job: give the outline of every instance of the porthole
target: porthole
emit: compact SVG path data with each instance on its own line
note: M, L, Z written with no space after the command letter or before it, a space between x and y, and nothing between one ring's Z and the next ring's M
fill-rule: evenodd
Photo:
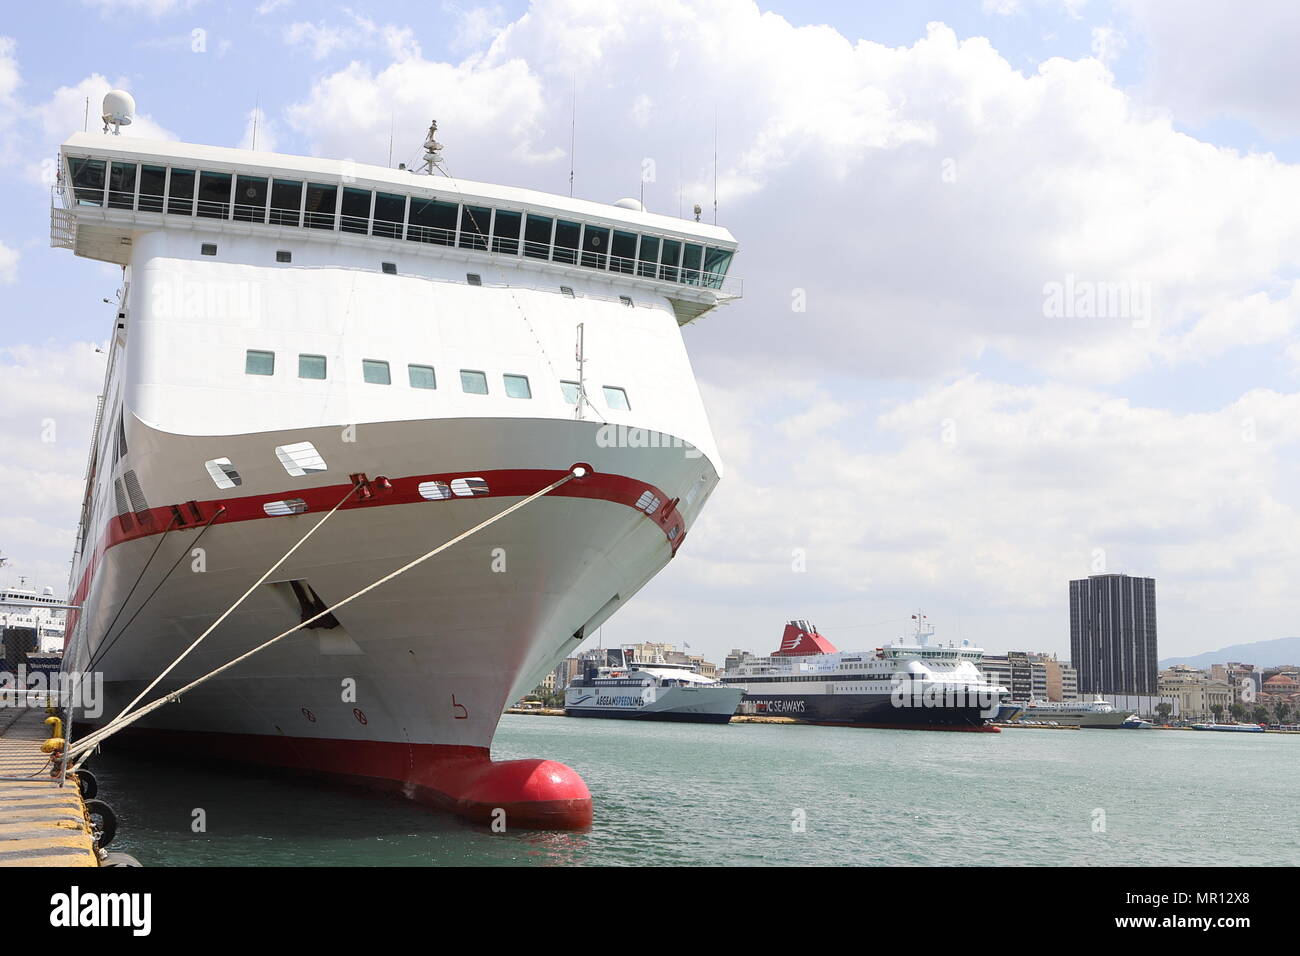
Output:
M425 500L443 500L452 497L452 493L450 488L446 482L434 480L436 481L421 482L417 487L418 492Z
M455 478L451 483L451 489L454 495L461 497L480 496L489 494L489 488L487 482L481 477Z

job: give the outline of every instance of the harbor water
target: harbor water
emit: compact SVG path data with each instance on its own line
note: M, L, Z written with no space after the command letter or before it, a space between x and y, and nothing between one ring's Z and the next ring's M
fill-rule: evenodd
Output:
M580 771L594 796L595 824L585 833L490 832L392 796L226 766L173 763L126 753L104 753L91 766L120 821L114 849L133 854L146 866L237 865L1134 865L1294 865L1300 861L1300 814L1293 797L1300 789L1299 738L1290 735L1175 732L1009 730L996 734L891 731L794 725L693 725L506 715L493 748L496 758L545 756Z

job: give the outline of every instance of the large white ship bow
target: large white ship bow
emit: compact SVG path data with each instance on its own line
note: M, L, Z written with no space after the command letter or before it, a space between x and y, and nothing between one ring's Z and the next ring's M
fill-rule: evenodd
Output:
M336 602L583 465L588 473L302 630L139 722L153 739L212 753L387 785L479 817L503 806L517 825L582 826L591 819L590 795L574 771L546 760L491 763L488 752L501 711L628 600L675 554L720 476L716 450L679 327L736 294L737 281L725 275L736 245L727 230L621 207L374 167L228 149L77 134L66 143L51 225L54 244L125 267L71 582L68 667L103 672L110 716L127 703L342 498L348 501L150 695L172 691Z

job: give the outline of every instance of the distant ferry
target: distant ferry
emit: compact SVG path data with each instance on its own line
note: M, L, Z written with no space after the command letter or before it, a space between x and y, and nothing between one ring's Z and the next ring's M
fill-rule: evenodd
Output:
M565 716L712 723L727 723L735 713L743 692L697 673L692 665L662 662L640 663L634 661L626 666L591 666L565 690Z
M783 716L818 724L907 729L998 731L992 724L1009 700L1007 688L990 683L978 669L984 650L966 645L932 643L933 629L918 612L914 635L869 651L840 652L805 620L790 621L785 627L780 648L769 657L744 659L733 664L724 674L722 682L745 690L742 712Z
M1118 709L1098 695L1091 701L1066 701L1058 702L1034 700L1027 703L1021 720L1039 722L1054 722L1061 725L1078 726L1083 728L1112 729L1121 727L1134 712L1123 709Z
M1235 732L1248 733L1265 733L1265 728L1261 725L1246 723L1242 724L1198 723L1192 725L1193 730L1204 731Z
M53 588L47 586L39 593L33 588L21 586L0 588L0 628L29 629L35 633L39 654L62 654L64 644L66 605L59 599L55 597Z

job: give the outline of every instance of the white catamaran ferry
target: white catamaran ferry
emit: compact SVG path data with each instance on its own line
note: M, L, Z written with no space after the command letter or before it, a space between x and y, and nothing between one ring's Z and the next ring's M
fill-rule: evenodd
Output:
M288 629L302 628L131 725L155 745L269 764L381 786L482 819L504 807L512 825L574 827L591 822L590 792L572 769L542 759L493 763L488 753L501 713L671 561L720 478L721 466L680 328L739 293L728 271L737 244L726 228L646 212L635 199L610 204L439 176L440 152L431 127L422 171L219 147L135 139L106 132L130 120L130 97L114 91L105 99L105 133L77 133L64 142L51 216L52 244L122 269L71 577L68 667L102 672L109 717L147 690L145 702L175 691ZM147 686L229 610L229 615L151 691ZM430 552L518 504L523 507L431 557Z
M1119 728L1135 712L1124 709L1118 709L1100 696L1094 695L1093 700L1048 701L1032 700L1025 704L1020 720L1027 722L1039 722L1090 728L1110 729Z
M728 723L736 712L744 691L699 674L693 665L662 662L632 662L625 666L589 666L585 673L571 683L565 693L565 716L713 723Z

